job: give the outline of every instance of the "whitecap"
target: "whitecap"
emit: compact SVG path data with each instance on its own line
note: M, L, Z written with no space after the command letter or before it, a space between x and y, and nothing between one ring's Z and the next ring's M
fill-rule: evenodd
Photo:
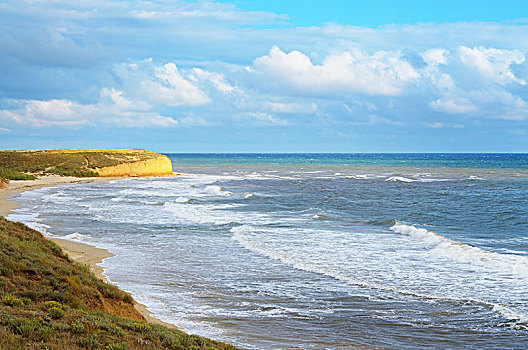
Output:
M419 180L413 179L412 179L400 176L392 176L385 180L386 181L392 181L409 182L415 182Z
M517 275L522 277L528 279L528 258L523 256L508 254L502 254L488 251L466 244L455 241L436 233L422 228L418 228L414 226L397 223L389 229L396 233L406 235L421 241L427 245L438 254L459 262L472 264L484 267L491 270Z

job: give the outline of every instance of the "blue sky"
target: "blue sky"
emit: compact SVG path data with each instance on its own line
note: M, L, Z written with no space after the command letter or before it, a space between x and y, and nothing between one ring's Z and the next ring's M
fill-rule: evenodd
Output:
M387 1L383 0L285 1L143 1L89 0L71 1L7 0L0 2L0 147L6 149L83 148L120 148L139 147L161 152L528 152L528 4L524 1Z

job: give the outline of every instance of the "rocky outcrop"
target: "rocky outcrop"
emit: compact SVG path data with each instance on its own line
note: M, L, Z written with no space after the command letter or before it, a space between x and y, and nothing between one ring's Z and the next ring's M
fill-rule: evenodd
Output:
M171 161L167 156L159 155L158 157L141 161L122 163L117 165L93 169L102 177L119 177L142 176L164 176L173 174L172 165Z

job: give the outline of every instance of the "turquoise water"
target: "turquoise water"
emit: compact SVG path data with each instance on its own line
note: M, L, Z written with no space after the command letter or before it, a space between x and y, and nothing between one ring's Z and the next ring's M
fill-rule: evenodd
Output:
M425 348L525 348L528 340L528 154L170 154L175 172L187 174L181 177L118 180L107 183L77 184L25 192L15 198L25 205L9 218L28 223L49 235L56 235L104 247L117 255L105 261L107 278L130 292L165 321L172 322L185 330L256 349Z

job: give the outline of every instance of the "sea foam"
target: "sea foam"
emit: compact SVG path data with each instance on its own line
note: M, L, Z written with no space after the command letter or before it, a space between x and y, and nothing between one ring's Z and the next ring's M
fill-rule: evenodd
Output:
M423 228L418 228L414 226L397 223L389 229L395 233L406 235L422 242L427 245L438 254L442 255L459 262L477 265L491 270L518 275L528 280L528 258L524 256L509 254L503 254L487 251L464 243L460 243L441 235Z

